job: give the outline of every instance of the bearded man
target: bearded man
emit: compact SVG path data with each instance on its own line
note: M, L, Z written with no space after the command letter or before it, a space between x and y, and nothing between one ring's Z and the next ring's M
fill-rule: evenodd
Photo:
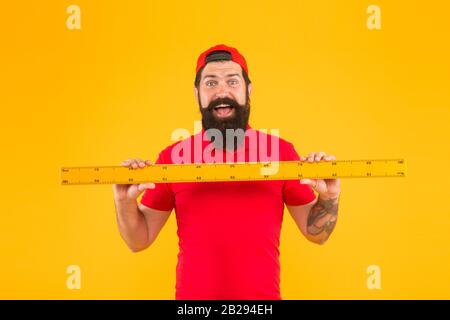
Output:
M179 249L176 276L175 299L201 299L227 300L232 299L281 300L279 250L281 229L285 204L302 234L309 240L318 244L324 244L334 229L337 219L340 190L340 179L304 179L296 180L204 182L198 183L151 183L126 185L122 184L113 185L114 197L120 234L131 250L137 252L148 248L155 240L173 210L176 214L179 242ZM300 157L290 142L254 129L249 125L251 85L246 60L237 49L224 45L217 45L203 52L197 60L194 91L202 117L202 132L170 145L159 153L156 164L173 164L181 143L192 150L183 149L183 163L195 163L198 152L203 156L208 149L215 162L232 162L237 160L238 154L243 155L244 161L265 161L266 152L260 152L262 147L272 156L271 161L331 161L337 158L324 152L311 152L308 156ZM142 168L153 163L148 160L128 159L120 165L136 168ZM248 137L256 137L256 143L250 145ZM200 136L202 143L199 145L193 142ZM200 163L212 162L202 156ZM141 201L136 201L142 192Z

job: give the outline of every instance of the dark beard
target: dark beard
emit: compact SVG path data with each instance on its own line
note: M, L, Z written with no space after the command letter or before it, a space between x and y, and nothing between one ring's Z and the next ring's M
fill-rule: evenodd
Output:
M234 99L228 98L221 98L211 101L207 108L200 108L202 116L202 125L206 132L207 137L211 140L211 138L208 134L208 129L216 129L220 131L224 141L215 141L216 136L212 136L212 140L216 148L229 147L226 149L232 149L236 150L245 140L243 135L238 133L241 132L245 133L249 119L250 111L250 103L248 93L246 93L246 101L245 105L238 104ZM217 118L213 113L216 106L221 104L229 104L234 110L233 116L222 119ZM228 131L228 134L236 133L232 141L227 141L227 129L233 129Z

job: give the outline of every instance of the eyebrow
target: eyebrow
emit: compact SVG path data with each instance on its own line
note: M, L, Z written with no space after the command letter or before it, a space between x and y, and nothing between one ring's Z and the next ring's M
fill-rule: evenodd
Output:
M210 75L205 75L203 78L203 80L209 77L210 78L217 78L217 76L212 74L208 74ZM240 74L238 73L233 73L231 74L227 74L226 77L231 77L236 76L240 77Z

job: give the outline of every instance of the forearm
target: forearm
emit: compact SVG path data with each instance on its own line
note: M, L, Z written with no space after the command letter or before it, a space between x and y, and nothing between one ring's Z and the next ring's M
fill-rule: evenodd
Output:
M139 251L147 247L149 243L147 223L145 217L138 207L136 201L122 200L115 200L116 213L118 226L121 236L128 246L133 251Z
M335 227L337 220L338 215L339 195L337 196L325 199L320 196L315 204L311 209L308 216L307 221L307 228L308 238L312 241L316 243L322 244L326 242L333 231Z

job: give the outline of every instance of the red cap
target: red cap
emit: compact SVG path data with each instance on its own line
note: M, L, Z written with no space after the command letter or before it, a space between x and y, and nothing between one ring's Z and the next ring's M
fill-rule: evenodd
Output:
M225 51L231 54L231 60L239 64L242 68L247 74L248 76L248 70L246 61L244 57L240 54L238 50L232 47L229 47L223 44L221 44L210 48L201 54L197 60L196 73L204 66L206 65L206 57L211 53L217 51Z

